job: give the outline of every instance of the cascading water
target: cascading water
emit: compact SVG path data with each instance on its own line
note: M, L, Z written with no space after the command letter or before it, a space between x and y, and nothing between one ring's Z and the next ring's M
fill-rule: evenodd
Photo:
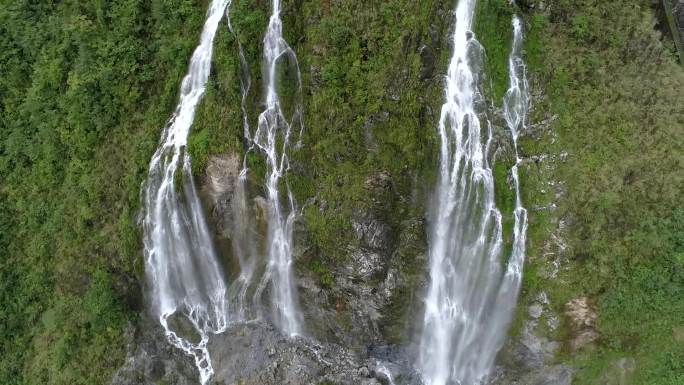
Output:
M502 244L502 219L494 200L494 180L488 158L492 141L492 129L488 121L486 136L481 129L479 108L484 102L480 87L483 58L483 49L471 31L476 0L459 0L456 11L456 22L453 37L453 54L449 67L446 88L446 101L442 108L439 125L439 133L441 141L438 183L431 206L429 236L430 281L425 302L425 312L419 350L419 369L426 385L469 385L483 383L490 371L497 353L503 342L519 291L524 255L526 214L518 196L516 200L513 251L505 271L501 265ZM520 23L518 19L511 57L511 87L504 101L507 121L516 142L518 130L524 122L527 100L524 96L526 89L519 77L521 60L519 56L521 36ZM518 195L517 162L513 170Z
M526 235L528 223L527 210L523 207L520 195L519 166L521 162L517 146L519 134L526 126L526 121L529 104L528 84L526 76L526 67L522 58L521 53L523 40L522 23L518 16L514 16L512 21L513 31L513 41L509 61L509 87L503 99L504 116L511 134L515 159L515 163L511 169L511 173L514 185L515 193L514 223L512 249L511 255L498 300L504 306L509 306L508 313L512 314L521 284L526 248Z
M516 204L515 208L516 218L516 225L518 222L521 226L520 231L521 237L514 236L514 239L519 239L523 241L520 246L524 248L525 232L523 231L527 222L526 217L526 211L522 206L519 189L518 166L521 161L518 151L517 143L520 130L526 127L527 110L529 105L528 86L526 75L526 68L521 56L521 49L523 38L521 21L518 16L514 16L513 21L513 42L511 52L509 59L509 77L510 85L504 97L503 105L504 109L504 116L511 133L516 162L512 168L512 172L516 196ZM514 254L520 254L524 255L524 249L518 253L514 251Z
M213 40L219 23L230 0L213 0L210 5L199 44L191 58L187 75L182 80L179 102L174 113L162 131L160 143L150 162L148 179L143 187L144 211L143 225L146 275L151 289L151 305L171 343L193 357L199 370L201 383L206 384L214 372L207 348L209 334L222 332L227 327L227 313L226 288L223 276L191 174L191 160L186 151L187 137L194 118L196 108L204 93L210 70ZM169 324L170 316L182 315L191 323L199 337L199 342L194 342L173 330Z
M282 22L280 18L280 0L272 0L272 13L264 40L263 58L264 62L265 109L259 116L255 133L250 133L249 125L245 121L245 137L251 144L250 150L258 151L264 155L266 167L267 218L268 230L266 241L267 264L260 281L254 291L254 306L259 312L262 293L271 284L271 294L272 314L274 321L283 333L292 336L302 334L301 318L292 270L293 229L296 213L296 203L288 185L284 184L287 201L286 209L281 203L281 179L289 166L287 153L293 133L293 127L302 127L301 101L295 99L292 115L288 118L284 111L278 91L278 66L284 59L296 69L296 86L298 95L301 95L300 73L295 53L282 37ZM259 249L254 242L255 224L245 220L237 230L234 242L234 249L240 261L242 272L238 278L237 288L231 291L237 292L237 306L243 314L248 312L243 308L246 304L245 299L258 269ZM247 204L246 187L248 168L246 163L239 177L233 209L236 217L248 218L249 208ZM247 92L244 86L248 82L243 81L243 95Z

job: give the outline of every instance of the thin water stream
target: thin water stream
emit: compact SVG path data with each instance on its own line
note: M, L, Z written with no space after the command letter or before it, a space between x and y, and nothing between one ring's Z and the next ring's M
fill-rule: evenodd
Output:
M231 292L235 292L237 312L248 318L253 313L262 318L261 304L263 292L270 291L272 320L284 334L292 336L303 334L302 319L293 274L293 228L297 213L296 201L283 177L289 168L289 152L294 135L300 135L303 127L301 99L301 76L296 55L282 36L281 4L279 0L272 0L272 12L263 42L264 89L265 93L264 109L259 115L256 127L253 134L246 119L245 124L245 137L250 146L249 151L254 151L262 156L266 167L266 174L263 183L266 195L265 204L267 231L264 248L258 238L257 224L253 222L247 189L249 168L246 159L237 184L234 208L236 221L234 251L240 261L241 273ZM295 86L295 100L288 100L292 105L291 112L287 112L278 90L282 69L287 67L294 72ZM249 78L243 75L243 112L244 108L244 96L249 89ZM261 266L262 254L266 254L265 266ZM247 298L250 294L253 298L250 304Z

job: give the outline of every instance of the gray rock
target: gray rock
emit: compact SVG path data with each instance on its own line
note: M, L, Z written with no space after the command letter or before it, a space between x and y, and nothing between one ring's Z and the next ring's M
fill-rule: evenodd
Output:
M373 196L379 197L369 208L356 212L352 217L352 227L357 241L347 246L345 263L336 264L328 267L334 280L334 285L324 286L302 265L296 275L302 308L306 312L305 319L313 335L322 340L338 343L363 352L368 346L384 342L382 323L388 313L388 307L394 299L396 293L406 285L405 268L397 251L401 244L396 240L401 236L385 219L388 201L396 198L392 179L389 173L380 171L368 176L364 183L364 187ZM306 239L305 233L298 239ZM410 302L412 298L402 300Z
M529 305L528 312L529 314L533 319L537 319L541 317L543 310L543 308L541 304L534 304L530 306Z
M369 249L374 250L382 249L388 246L390 239L390 230L388 226L378 220L372 219L365 219L367 220L354 221L352 225L362 246Z
M564 365L552 365L543 367L536 371L531 372L519 377L510 377L502 373L500 367L496 377L489 383L492 385L571 385L573 376L573 372L571 367Z
M434 51L430 46L426 45L422 45L418 51L420 56L421 62L419 76L421 80L425 80L430 78L433 76L435 67L435 60L436 62Z
M341 385L382 385L375 373L372 369L376 361L368 358L363 358L354 352L335 344L317 342L312 339L300 337L288 338L281 335L269 324L262 322L252 322L231 327L224 333L212 337L209 348L215 370L211 385L306 385L329 381ZM419 385L416 381L405 384Z
M180 385L196 385L199 379L199 373L194 365L193 359L171 345L167 340L161 328L155 321L144 316L138 328L130 324L126 332L126 338L128 342L127 356L123 366L116 371L110 383L112 385L153 385L161 383Z
M574 336L571 342L571 346L574 351L579 350L589 345L599 337L596 327L598 316L595 305L586 297L581 297L572 300L565 304L566 311L565 314L570 320L573 327Z
M232 217L233 211L231 207L237 179L240 171L240 160L237 154L230 153L225 155L211 157L208 162L204 179L202 185L202 195L207 198L203 199L209 203L213 221L215 224L217 234L224 238L231 238L233 218Z
M381 274L385 269L386 262L380 254L363 250L355 250L350 253L350 258L349 263L345 266L343 268L346 278L352 281L369 280ZM359 290L363 291L364 289Z
M530 384L535 385L571 385L572 379L572 370L569 366L563 365L556 365L548 368L543 371L537 375L533 377L533 382L530 382Z
M550 307L547 295L541 291L535 301L527 307L529 318L524 323L518 336L510 339L499 354L499 366L496 370L491 385L569 385L572 380L572 369L567 366L553 364L554 355L560 350L560 343L547 337L542 325L549 324L549 320L556 320L557 316Z

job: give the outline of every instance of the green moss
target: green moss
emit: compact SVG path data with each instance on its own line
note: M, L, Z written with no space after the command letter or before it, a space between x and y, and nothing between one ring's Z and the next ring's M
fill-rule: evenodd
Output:
M322 210L314 206L309 206L304 209L303 215L313 243L320 251L323 257L328 261L333 261L343 259L348 253L348 248L340 247L340 245L347 245L352 248L357 241L353 237L350 216L341 214L335 207L335 202L330 202L330 209Z
M508 159L498 159L494 165L493 170L495 189L495 202L497 207L500 211L502 216L502 233L504 244L502 258L507 259L511 254L513 238L513 230L515 221L514 214L516 200L515 191L509 184L511 166L515 163Z
M256 150L252 150L247 153L247 156L246 156L249 174L251 179L260 185L263 185L266 177L267 169L266 161L263 155Z
M415 186L415 175L431 168L434 159L435 117L426 115L426 106L436 110L441 103L441 82L420 82L418 74L420 70L419 45L414 36L427 37L431 18L442 6L448 9L450 5L400 1L371 6L361 1L354 1L337 8L334 13L312 2L293 7L292 13L302 15L302 19L314 21L301 31L304 35L294 47L299 56L301 66L312 70L303 72L305 88L312 90L305 97L305 128L301 148L292 154L295 173L301 173L307 181L296 181L291 184L299 200L307 200L314 191L319 203L326 202L324 210L312 209L304 213L309 225L316 234L316 243L327 255L341 257L347 253L340 251L339 245L346 244L352 236L349 219L354 211L365 210L373 205L372 196L366 185L367 179L381 172L391 175L395 195L387 196L387 208L399 194L409 195ZM387 215L394 221L398 215L394 214Z
M198 175L204 171L210 157L217 154L232 153L242 156L244 152L243 145L243 115L240 107L242 95L240 85L241 72L237 39L228 29L220 27L215 38L212 65L212 71L210 75L202 102L198 106L194 122L188 142L188 149L193 161L193 174Z
M207 130L204 129L193 133L188 140L187 151L192 160L192 168L193 174L197 175L205 169L208 163L209 155L209 143Z
M182 195L181 194L183 190L183 186L184 178L185 178L183 169L176 169L176 170L173 176L173 186L177 194L178 193L181 197Z
M508 0L482 0L477 2L476 7L473 28L477 39L485 48L487 59L486 75L491 83L491 93L490 98L495 104L500 104L505 93L508 88L508 59L512 42L512 19L514 12L514 8Z
M334 277L328 267L323 264L320 260L312 260L309 264L308 269L313 272L317 275L322 286L328 288L332 286L335 282Z
M534 73L542 66L543 56L543 50L545 38L544 34L547 30L548 18L546 14L532 14L525 19L524 40L525 56L525 60L528 70Z
M0 128L0 275L2 313L0 384L105 384L124 357L122 330L136 310L125 305L140 296L129 277L142 276L140 233L134 218L139 210L139 189L162 127L177 100L179 85L202 24L205 2L155 0L148 2L16 2L0 9L0 23L7 38L0 41L0 102L3 113ZM525 15L525 55L534 89L546 91L530 119L535 123L552 116L556 135L521 139L521 154L530 155L568 151L568 158L550 171L541 164L521 167L522 200L530 212L528 258L521 301L527 304L540 289L548 292L559 313L567 299L586 294L599 303L601 339L595 351L560 358L578 365L578 382L597 382L617 357L632 357L637 361L636 384L672 384L681 382L682 346L672 338L672 328L681 324L682 271L681 152L675 139L680 136L682 72L653 29L650 2L582 1L558 0L547 10ZM286 178L301 205L317 262L305 263L324 285L334 285L330 271L346 262L346 247L356 246L350 218L369 210L399 234L399 252L408 283L392 301L384 327L390 339L402 340L407 302L423 266L417 257L424 247L422 218L437 161L436 119L443 98L442 79L449 56L448 32L453 20L453 1L384 1L308 2L284 1L284 33L298 55L303 79L304 130L300 147L291 147L292 166ZM251 75L252 86L246 96L247 120L253 130L263 101L261 51L270 9L262 0L234 0L230 11L234 35L222 23L216 37L212 72L188 142L194 173L201 173L212 155L228 152L244 155L240 83L244 69ZM487 51L492 100L499 103L507 87L507 59L510 47L513 7L505 0L479 0L474 30ZM542 248L561 217L568 221L568 263L555 279L544 278L549 262ZM505 216L504 237L510 241L513 197L505 178L511 164L501 161L495 167L497 203ZM282 66L280 88L288 111L297 95L292 69ZM261 184L266 172L262 155L253 153L246 156L253 180ZM565 181L565 193L556 212L547 208L555 193L546 182ZM380 174L390 176L388 186L368 186ZM241 68L237 55L241 44L249 67ZM435 63L425 63L419 52L430 52Z

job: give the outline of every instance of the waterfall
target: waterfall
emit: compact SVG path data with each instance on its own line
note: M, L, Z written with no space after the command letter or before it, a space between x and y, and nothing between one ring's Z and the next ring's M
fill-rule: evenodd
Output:
M519 167L521 160L518 150L518 139L520 131L526 127L526 121L529 104L528 84L526 76L526 68L521 55L523 39L522 22L518 16L514 16L512 20L513 32L513 40L509 60L509 88L504 96L503 101L504 116L511 135L515 162L511 169L511 174L514 186L515 196L514 219L512 248L507 267L497 298L497 307L502 316L498 331L490 336L491 343L498 350L504 342L508 325L513 314L522 281L522 275L526 249L526 239L528 223L527 211L523 206L520 194ZM493 355L490 359L493 363Z
M527 220L519 195L517 172L518 159L513 169L516 194L515 227L512 253L504 270L501 262L502 246L502 216L495 205L493 173L488 159L492 142L492 126L486 121L487 131L483 132L479 110L484 101L480 88L484 50L471 31L476 0L459 0L455 14L456 21L453 36L453 52L446 81L446 100L442 108L438 129L441 140L439 174L429 213L429 284L425 300L425 310L419 348L418 368L426 385L470 385L484 382L491 369L497 352L501 347L514 309L521 280ZM504 100L505 117L517 146L517 133L523 124L527 106L526 85L520 53L521 35L520 21L515 18L515 35L511 57L511 87Z
M206 384L214 372L207 348L209 334L222 332L227 324L226 288L224 279L192 177L190 158L186 150L188 134L194 118L196 108L204 93L210 71L213 40L219 23L230 0L213 0L210 5L200 41L191 58L187 75L182 80L179 102L172 116L162 130L160 143L150 162L148 179L143 186L144 214L143 220L145 269L151 292L150 298L153 313L158 317L168 339L171 343L193 357L199 370L201 383ZM191 324L198 336L199 342L175 332L169 324L173 317L181 316Z
M256 225L247 219L255 215L249 215L246 187L248 170L246 159L238 180L233 208L237 224L233 246L241 266L241 273L230 293L237 296L236 307L240 314L248 314L246 296L253 290L253 306L260 317L260 302L263 293L270 284L272 315L274 322L285 335L302 335L301 317L292 269L293 259L293 228L296 215L296 202L287 184L281 179L289 167L288 151L293 135L293 129L299 128L299 135L303 126L301 102L301 77L296 56L282 36L282 22L280 18L280 0L272 0L272 11L264 40L263 56L264 66L265 110L259 115L256 130L252 134L249 125L245 120L245 138L251 145L249 151L255 151L263 155L266 167L265 186L266 194L267 228L266 244L264 252L267 256L264 269L258 266L261 252L254 239ZM283 107L278 91L278 66L284 59L295 68L297 94L292 113L288 116ZM249 88L249 79L243 75L243 112L244 108L244 96ZM263 271L256 288L251 288L254 278Z

